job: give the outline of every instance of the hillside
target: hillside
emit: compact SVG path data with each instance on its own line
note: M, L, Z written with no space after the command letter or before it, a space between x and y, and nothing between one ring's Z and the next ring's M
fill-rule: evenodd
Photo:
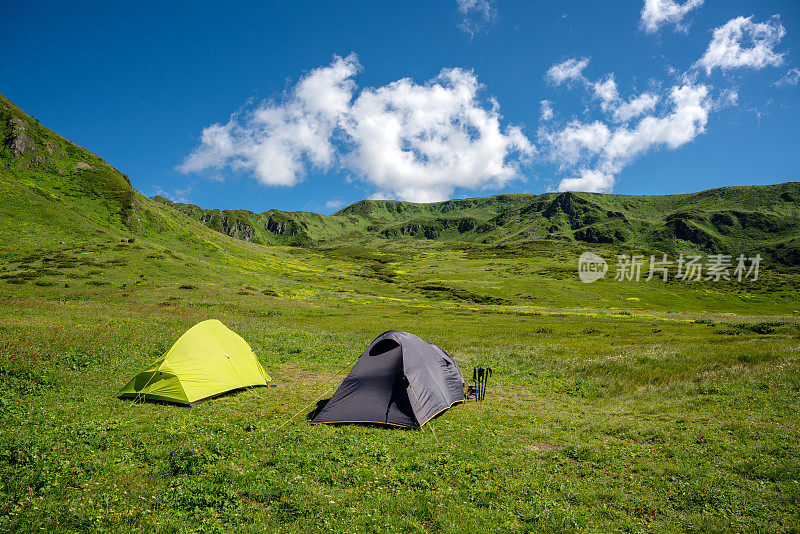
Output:
M0 257L12 258L73 250L82 246L138 240L150 249L181 251L204 257L228 257L243 251L250 255L255 247L210 230L182 213L142 195L132 187L129 178L96 155L53 132L22 111L4 96L0 95L0 219Z
M329 216L305 212L287 212L275 210L259 213L242 210L210 210L157 197L157 201L175 208L215 230L240 239L266 244L311 245L335 244L356 236L371 236L383 239L415 238L442 241L462 241L496 245L541 240L625 245L673 254L683 250L735 254L760 254L773 264L800 266L800 181L774 185L721 188L683 195L643 196L567 192L536 195L501 195L425 204L379 200L360 201Z
M0 94L0 196L0 220L4 222L0 242L0 254L11 255L20 250L32 253L110 239L118 241L123 237L161 237L162 242L185 235L185 218L175 216L174 212L139 194L132 186L129 178L96 155L80 147L45 127Z

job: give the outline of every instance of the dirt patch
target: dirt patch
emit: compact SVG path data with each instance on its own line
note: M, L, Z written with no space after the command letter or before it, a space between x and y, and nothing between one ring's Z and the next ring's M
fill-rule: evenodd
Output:
M341 381L346 374L340 376L329 373L321 373L302 369L294 364L284 363L278 366L278 373L287 381L304 383L318 386L322 386L338 377Z
M551 444L550 443L540 442L532 446L532 450L543 451L555 451L562 450L564 446Z

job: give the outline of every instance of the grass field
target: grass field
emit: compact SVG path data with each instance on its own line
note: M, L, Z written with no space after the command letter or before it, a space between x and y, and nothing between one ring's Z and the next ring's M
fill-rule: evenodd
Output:
M575 274L576 245L546 243L509 249L412 241L355 245L326 250L257 247L222 236L232 247L209 258L203 249L168 250L147 240L129 244L104 240L8 261L0 282L0 402L2 498L0 524L2 530L219 531L660 531L796 531L800 525L799 496L800 319L797 276L765 272L760 283L729 285L606 281L583 285ZM367 427L310 425L308 418L319 400L328 398L368 342L392 327L413 332L449 350L466 374L474 364L494 367L486 402L457 405L418 432ZM186 408L121 401L113 397L120 387L196 322L217 317L247 340L280 387L250 390Z

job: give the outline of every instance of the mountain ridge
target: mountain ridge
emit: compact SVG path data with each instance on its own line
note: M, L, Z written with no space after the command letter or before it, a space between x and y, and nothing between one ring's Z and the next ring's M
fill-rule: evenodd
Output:
M192 204L173 202L159 196L156 200L196 219L214 230L257 243L308 246L335 243L356 233L382 239L409 238L477 242L491 245L540 240L547 240L628 245L673 254L686 250L709 253L760 254L777 263L788 265L800 265L800 181L769 185L725 187L674 195L627 195L577 192L545 193L539 195L509 194L450 200L425 204L390 200L360 200L330 215L299 211L289 212L273 209L266 211L204 209Z
M101 234L117 236L134 235L164 242L184 241L222 250L218 240L226 236L258 245L329 248L374 240L418 239L499 246L536 241L617 245L673 255L685 250L706 253L762 255L769 264L800 267L800 181L760 186L733 186L677 195L642 196L576 192L496 195L422 204L389 200L360 200L330 215L299 211L291 212L274 209L258 213L246 210L215 210L171 201L163 197L144 197L133 187L128 177L94 154L51 131L0 94L0 220L7 222L0 251L54 247L68 235L91 237Z

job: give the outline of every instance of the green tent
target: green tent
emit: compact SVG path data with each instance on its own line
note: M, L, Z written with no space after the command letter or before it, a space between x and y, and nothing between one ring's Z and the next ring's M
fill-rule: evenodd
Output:
M248 343L218 320L208 320L197 324L184 333L168 351L145 370L128 382L119 393L117 397L141 400L162 401L193 405L211 397L236 389L258 386L266 386L271 379L263 369Z

